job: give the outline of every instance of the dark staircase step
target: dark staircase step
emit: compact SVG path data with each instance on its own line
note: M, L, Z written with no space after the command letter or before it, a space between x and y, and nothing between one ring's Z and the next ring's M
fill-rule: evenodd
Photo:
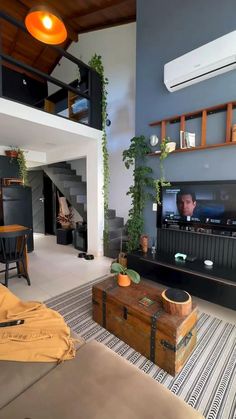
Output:
M76 195L76 202L79 203L87 204L87 196L85 195Z
M86 182L83 182L79 181L81 182L70 180L63 180L62 183L63 181L63 186L66 188L81 188L81 190L85 190L86 192Z
M111 218L115 218L116 216L116 210L110 209L108 209L108 218L110 219Z
M57 168L64 168L71 169L71 165L69 163L63 162L59 162L57 163L49 164L48 167Z
M82 181L82 177L77 175L71 174L58 174L58 179L62 181L67 181L65 180L72 181L80 182Z
M108 226L109 230L115 230L117 228L122 228L124 225L124 219L121 217L114 217L116 218L112 218L108 219Z
M52 170L52 173L57 175L58 174L72 175L76 175L76 171L71 169L65 168L59 168L61 167L55 168L54 167L49 169Z

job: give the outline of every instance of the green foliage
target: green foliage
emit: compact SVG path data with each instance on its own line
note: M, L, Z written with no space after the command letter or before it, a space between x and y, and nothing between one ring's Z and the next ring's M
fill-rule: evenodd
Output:
M103 164L103 185L104 207L104 228L103 237L104 245L108 245L108 210L109 188L109 156L107 146L106 124L107 114L107 95L108 93L106 87L109 83L107 79L104 74L104 68L102 62L102 56L95 54L91 59L88 64L92 68L100 75L102 82L102 129L103 133L102 140Z
M156 193L156 200L158 205L161 205L161 188L164 187L171 186L170 182L167 181L163 178L158 179L154 180L154 186Z
M143 211L147 200L153 199L153 195L149 192L149 188L153 188L153 179L150 175L152 174L152 168L145 166L145 155L151 151L144 136L140 136L138 137L133 137L131 140L130 146L128 150L124 150L123 155L123 160L127 169L134 165L133 174L134 184L129 189L127 193L131 198L131 208L129 211L127 225L129 240L127 244L127 248L128 252L138 249L140 236L142 234L144 225L143 216ZM138 161L139 166L135 165Z
M29 185L28 176L27 168L26 163L25 155L24 151L18 148L17 151L18 152L17 161L19 168L19 177L23 180L23 184L26 186L28 186Z
M119 274L120 273L124 275L127 275L130 279L132 281L137 284L140 282L140 275L135 271L131 269L129 269L120 264L116 262L113 262L111 268L111 273Z
M160 178L155 180L154 181L154 186L156 193L156 200L158 205L161 205L161 187L171 186L170 185L170 183L165 179L164 166L164 160L168 157L169 153L168 148L167 150L167 145L170 140L169 136L168 138L165 138L162 140L160 148L161 148L160 161Z

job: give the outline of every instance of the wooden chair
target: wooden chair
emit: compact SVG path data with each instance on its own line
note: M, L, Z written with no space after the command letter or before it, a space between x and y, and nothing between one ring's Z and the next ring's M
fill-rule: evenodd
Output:
M30 232L30 228L29 230L24 230L24 232L20 231L12 232L0 232L0 263L5 264L5 269L0 272L0 273L5 272L5 286L8 287L9 271L13 269L17 269L17 275L12 275L20 277L23 276L27 281L28 285L31 285L30 280L27 269L25 257L25 249L28 236ZM8 267L13 263L17 264L13 267Z

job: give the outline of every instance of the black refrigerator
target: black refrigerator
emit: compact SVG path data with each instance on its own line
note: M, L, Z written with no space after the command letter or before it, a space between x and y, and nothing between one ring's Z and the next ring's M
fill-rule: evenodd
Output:
M31 232L28 238L27 245L28 252L32 252L34 248L33 237L33 231L32 208L32 197L31 188L26 186L16 185L9 186L1 186L0 207L0 225L5 225L18 224L30 228Z

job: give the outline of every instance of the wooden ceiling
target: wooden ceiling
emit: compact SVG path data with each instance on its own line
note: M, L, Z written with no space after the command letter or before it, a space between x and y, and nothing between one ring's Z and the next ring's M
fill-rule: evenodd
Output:
M64 44L60 46L67 50L72 41L78 41L79 34L132 22L136 20L136 0L88 0L84 1L78 0L67 0L63 1L53 0L44 1L40 2L36 0L0 0L0 11L4 12L16 19L23 22L30 8L36 5L43 4L49 5L58 11L63 19L68 31L68 37ZM4 53L10 56L44 72L50 75L60 59L60 54L52 48L36 40L29 34L16 27L0 18L1 43Z

